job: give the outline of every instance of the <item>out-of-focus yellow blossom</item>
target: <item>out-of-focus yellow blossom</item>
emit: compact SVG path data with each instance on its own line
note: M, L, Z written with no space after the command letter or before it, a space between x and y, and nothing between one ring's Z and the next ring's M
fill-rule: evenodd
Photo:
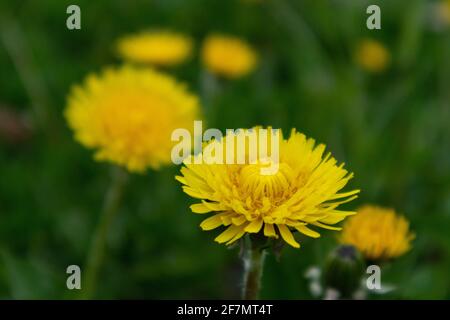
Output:
M437 3L436 4L436 13L438 21L445 25L449 25L450 23L450 0L443 0Z
M179 64L183 62L191 55L193 46L191 38L184 35L168 31L148 31L132 35L126 36L118 40L117 44L117 48L119 55L130 62L145 63L163 66L171 66Z
M284 139L280 134L278 171L271 175L261 175L260 169L268 164L264 159L250 165L247 159L246 164L212 164L205 152L197 157L203 157L203 164L187 163L181 170L182 175L175 178L183 184L184 192L202 202L190 206L193 213L204 214L212 212L212 215L203 221L200 226L204 230L210 230L223 226L227 228L214 240L219 243L231 244L247 233L254 234L259 233L265 237L276 238L281 236L284 241L296 248L301 247L292 234L296 231L316 239L321 235L309 226L340 231L340 228L332 226L355 212L337 210L338 205L355 199L359 190L340 192L353 176L328 153L324 157L325 145L321 144L315 146L315 141L293 130L289 139ZM232 139L238 141L240 135L246 135L248 131L235 134L229 134L219 141L212 141L223 150L224 158L227 157L227 140ZM256 147L258 154L263 144L258 142L257 146L247 145L245 158L249 159L249 150ZM256 128L257 135L259 140L260 128ZM229 157L235 157L233 163L237 163L235 154ZM269 141L266 149L271 150Z
M85 146L96 150L95 159L102 161L109 161L125 167L130 171L141 172L149 167L155 169L164 164L171 162L171 132L177 128L192 128L192 122L198 117L199 111L198 98L187 91L184 85L179 83L170 76L153 70L149 68L137 68L129 66L124 66L119 68L109 68L99 75L93 74L87 77L83 84L74 86L69 96L65 116L69 125L74 131L76 140Z
M411 246L411 242L414 236L409 229L409 222L402 216L397 215L393 209L380 207L371 205L365 205L357 210L357 214L346 221L341 235L339 239L341 243L354 245L367 259L378 261L393 258L400 256L409 250Z
M202 59L208 70L219 75L230 78L238 78L246 75L255 69L257 61L257 56L255 52L248 43L236 37L220 35L210 35L204 42L202 50Z
M378 73L382 72L389 66L391 57L389 52L382 43L372 39L363 39L358 45L356 49L355 55L355 59L358 65L362 67L366 71L374 73Z

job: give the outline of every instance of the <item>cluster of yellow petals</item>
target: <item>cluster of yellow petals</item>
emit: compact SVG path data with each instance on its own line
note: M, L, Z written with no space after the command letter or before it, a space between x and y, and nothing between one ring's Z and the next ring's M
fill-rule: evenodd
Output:
M357 215L349 218L346 222L340 237L340 242L346 244L350 244L354 246L369 260L384 260L397 257L403 254L409 250L411 246L411 242L414 236L409 230L409 222L402 216L397 215L393 209L380 207L371 205L365 205L357 210Z
M203 45L202 52L202 56L203 62L209 71L224 77L231 78L238 78L246 75L255 69L257 61L257 56L255 52L248 43L236 37L220 35L212 35L207 37Z
M118 40L117 44L117 48L119 55L128 61L133 62L165 66L171 66L179 64L183 62L192 54L193 46L192 39L184 35L168 31L146 31L135 34L126 36Z
M267 165L264 161L251 164L209 164L204 163L196 165L194 161L186 162L177 178L183 185L184 192L202 202L190 206L193 213L204 214L211 212L213 214L201 223L202 230L210 230L223 226L227 227L215 240L220 243L231 244L247 233L263 233L266 237L277 238L281 235L285 242L296 248L300 246L292 233L296 231L316 239L320 234L309 226L334 230L341 230L332 226L355 212L337 210L338 205L354 199L359 191L339 192L352 177L330 154L324 155L325 145L321 144L315 146L315 141L293 130L289 139L279 138L279 169L274 175L261 175L260 171L261 165ZM221 144L226 155L226 140L235 137L227 135L220 141L210 142Z
M128 66L107 69L99 75L93 74L87 77L83 84L74 87L69 96L65 116L78 141L85 146L96 150L95 159L109 161L126 167L129 171L142 172L149 167L156 169L162 165L171 162L171 135L173 130L179 128L191 128L194 120L198 118L199 114L198 98L187 91L184 85L179 83L172 77L149 68L139 68Z
M363 39L358 45L356 49L355 55L355 59L358 65L365 70L372 73L379 73L385 70L389 66L390 62L390 54L383 44L375 40L371 39Z

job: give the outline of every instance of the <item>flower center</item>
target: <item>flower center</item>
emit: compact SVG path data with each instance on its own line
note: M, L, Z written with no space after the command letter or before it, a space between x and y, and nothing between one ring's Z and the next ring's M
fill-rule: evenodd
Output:
M242 188L245 193L251 195L255 199L261 199L264 197L274 200L284 197L289 193L291 182L293 178L293 171L286 163L280 163L277 172L271 175L265 175L261 173L261 169L271 165L271 160L264 160L264 159L255 164L246 165L240 172L240 180Z

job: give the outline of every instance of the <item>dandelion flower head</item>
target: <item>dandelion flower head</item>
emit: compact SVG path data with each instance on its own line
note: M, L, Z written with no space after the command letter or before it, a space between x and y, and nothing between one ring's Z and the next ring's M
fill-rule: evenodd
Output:
M316 145L314 140L293 130L290 137L286 140L279 134L279 167L274 175L261 175L261 166L266 166L268 162L262 158L252 164L249 160L243 164L209 164L203 158L203 163L197 164L193 161L186 162L177 178L183 185L183 191L200 202L191 206L193 213L210 215L199 225L204 231L225 227L224 231L214 239L217 243L231 244L246 234L260 233L269 238L281 238L290 245L296 248L300 246L292 232L298 232L316 239L320 234L309 227L337 230L341 229L333 225L355 212L338 210L339 205L354 199L359 190L341 192L353 175L344 169L344 164L338 165L336 160L329 153L325 155L325 144ZM240 135L246 135L245 130L235 134L228 134L219 141L212 141L227 155L227 140L232 139L237 140ZM246 159L250 149L255 146L250 145L246 150ZM257 144L258 153L263 145ZM254 128L259 136L261 131ZM202 157L209 157L204 152ZM270 149L270 141L266 147Z
M128 61L132 62L150 64L164 66L171 66L179 64L183 62L191 55L193 47L192 39L184 35L168 31L146 31L143 32L123 37L118 40L117 44L117 48L119 55Z
M220 35L210 35L205 41L202 50L202 55L203 61L209 71L224 77L231 78L238 78L246 75L255 69L257 61L257 56L255 52L248 43L236 37Z
M397 214L393 209L370 205L365 205L357 210L357 215L349 218L344 225L343 230L340 236L340 242L346 244L350 244L354 246L369 260L385 260L401 256L411 248L411 242L414 236L409 229L409 223L404 217Z
M355 55L355 59L358 65L365 70L372 73L378 73L382 72L389 66L390 60L390 53L383 44L375 40L371 39L363 39L358 45L356 49Z
M100 161L108 161L125 167L131 172L141 172L149 168L157 169L162 165L170 163L171 159L170 155L172 146L171 137L172 131L177 128L191 127L193 122L199 115L198 97L188 92L184 85L179 83L172 77L149 68L139 68L128 66L123 66L116 68L110 68L99 74L92 74L86 78L83 84L74 86L68 98L68 102L65 113L69 126L74 132L76 140L86 147L96 150L95 158Z

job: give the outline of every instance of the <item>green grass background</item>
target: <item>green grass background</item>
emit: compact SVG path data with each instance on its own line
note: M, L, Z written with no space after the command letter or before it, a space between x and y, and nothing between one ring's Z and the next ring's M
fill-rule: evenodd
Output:
M434 31L429 26L431 1L280 0L242 1L189 0L127 1L61 1L7 0L0 3L0 104L10 106L31 119L33 126L32 136L20 144L0 143L0 299L77 298L77 293L66 289L66 267L72 263L82 266L110 179L108 164L93 162L92 153L75 142L62 116L67 94L72 84L80 82L86 74L120 62L114 52L114 41L122 35L152 27L168 28L192 35L198 44L193 59L182 66L168 70L201 96L209 127L221 129L269 125L287 130L295 128L322 143L356 175L347 188L362 188L360 198L345 207L351 209L367 202L390 206L407 216L416 235L412 251L382 269L382 282L396 284L397 289L384 298L441 299L450 298L450 114L450 34L448 30ZM194 201L183 193L174 178L180 168L172 166L157 172L131 176L120 211L108 240L109 249L100 275L97 298L238 298L241 265L236 252L212 241L218 231L202 232L198 226L203 217L192 214L187 207ZM279 263L272 254L268 256L263 280L262 297L278 299L311 298L304 272L310 265L319 265L334 244L336 233L328 231L318 240L302 238L302 249L285 248ZM203 69L198 57L198 46L209 32L229 33L248 39L260 53L260 64L255 73L241 80L220 82L213 95L205 91ZM391 68L379 75L370 75L359 69L352 61L352 51L358 40L366 35L382 41L392 54ZM368 4L380 4L382 11L382 30L368 31L365 25ZM71 31L65 27L68 4L79 4L82 15L82 30ZM31 84L31 95L24 83Z

